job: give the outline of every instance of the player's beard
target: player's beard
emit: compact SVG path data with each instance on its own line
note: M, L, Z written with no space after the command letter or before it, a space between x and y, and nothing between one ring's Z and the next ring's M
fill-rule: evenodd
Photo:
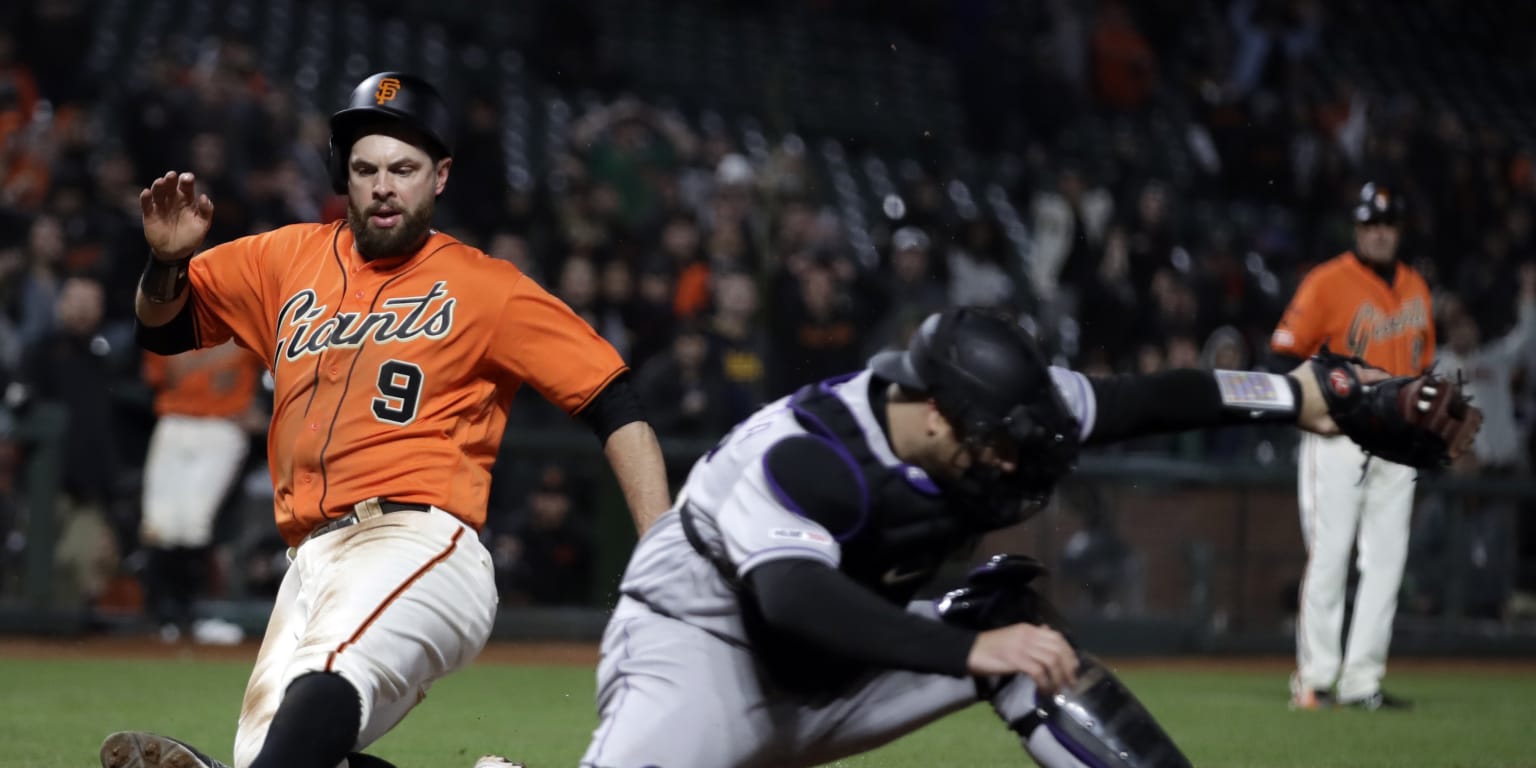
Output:
M366 260L385 259L410 255L420 248L429 235L436 200L429 198L415 210L401 210L401 220L392 228L377 228L368 219L384 206L375 202L365 211L359 209L349 201L347 218L357 250Z

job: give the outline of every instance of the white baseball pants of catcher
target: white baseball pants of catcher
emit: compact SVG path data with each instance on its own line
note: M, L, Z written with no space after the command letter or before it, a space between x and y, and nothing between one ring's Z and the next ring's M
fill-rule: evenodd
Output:
M1384 675L1408 545L1416 470L1377 458L1368 463L1360 448L1346 437L1322 437L1308 433L1303 436L1299 459L1298 496L1303 535L1309 557L1302 583L1297 628L1297 685L1325 691L1337 683L1339 699L1347 701L1363 698L1377 692ZM1357 544L1360 576L1352 619L1341 663L1341 637L1351 550Z
M446 512L433 507L428 511L396 511L315 537L291 551L291 565L283 579L243 701L234 748L234 768L247 768L256 758L287 687L300 676L315 672L335 672L356 687L362 702L361 728L353 751L361 751L389 731L426 697L430 684L476 659L492 632L498 600L491 557L472 528Z
M249 449L249 436L240 426L228 419L166 414L159 419L153 432L146 457L142 502L141 537L145 544L157 547L204 547L211 543L214 522L219 506L240 471Z

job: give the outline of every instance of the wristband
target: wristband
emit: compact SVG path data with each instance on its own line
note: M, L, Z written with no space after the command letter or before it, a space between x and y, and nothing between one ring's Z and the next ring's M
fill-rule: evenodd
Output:
M1230 413L1243 414L1254 420L1265 421L1293 421L1299 411L1301 397L1299 384L1287 375L1252 371L1215 370L1214 375L1220 392L1223 408Z
M191 260L190 256L174 261L162 261L152 255L141 277L140 290L147 300L156 304L168 304L177 299L186 289L189 281L188 266Z

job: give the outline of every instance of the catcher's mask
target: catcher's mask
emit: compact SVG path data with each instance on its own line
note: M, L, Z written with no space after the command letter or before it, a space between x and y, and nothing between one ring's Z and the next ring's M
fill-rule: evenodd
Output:
M868 364L876 375L932 398L939 412L953 425L972 460L964 475L946 489L974 499L983 514L996 516L995 523L1002 525L1021 520L1047 502L1058 480L1073 469L1079 449L1079 423L1058 392L1046 362L1032 338L1013 320L982 309L960 308L930 315L913 335L907 350L879 353ZM988 447L1015 461L1017 469L1007 473L978 459Z
M381 72L370 76L357 85L344 108L332 115L330 122L329 170L334 191L338 194L346 194L348 180L347 163L351 148L365 127L374 121L385 120L403 124L419 135L422 148L435 160L452 156L451 136L453 131L453 117L446 103L433 86L422 78L402 72Z

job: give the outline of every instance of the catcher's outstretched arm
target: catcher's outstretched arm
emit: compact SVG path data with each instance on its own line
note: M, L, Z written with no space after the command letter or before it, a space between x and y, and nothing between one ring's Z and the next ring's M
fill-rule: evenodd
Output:
M1288 374L1242 371L1181 369L1152 374L1085 378L1093 394L1094 422L1084 441L1089 444L1111 443L1145 435L1247 423L1292 423L1305 430L1327 435L1343 432L1369 452L1391 461L1422 467L1443 463L1467 450L1483 418L1477 408L1470 406L1458 383L1432 374L1393 378L1354 359L1324 354L1306 361Z
M1096 405L1095 422L1085 441L1090 444L1112 443L1152 434L1178 432L1230 424L1265 422L1296 423L1299 406L1306 396L1298 376L1247 371L1176 369L1152 374L1087 377Z

